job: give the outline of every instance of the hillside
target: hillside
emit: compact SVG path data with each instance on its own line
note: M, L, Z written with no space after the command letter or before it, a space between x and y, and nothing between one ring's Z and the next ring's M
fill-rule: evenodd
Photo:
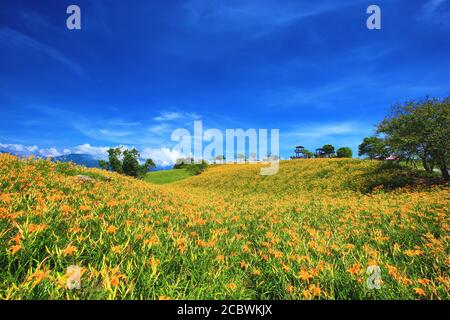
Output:
M265 177L259 175L259 165L231 165L213 166L199 176L160 186L96 169L88 169L65 163L54 163L42 160L21 160L9 155L0 155L0 299L70 298L149 299L167 298L208 299L383 299L448 298L450 282L448 276L449 204L450 194L447 185L400 187L421 178L420 174L404 169L380 167L380 163L356 160L315 160L282 162L278 175ZM66 268L71 265L82 266L82 289L66 290ZM366 287L366 267L377 264L381 269L382 289L372 291ZM78 178L79 174L93 177L88 181Z
M171 169L169 170L162 170L158 171L148 172L144 178L144 182L145 181L156 184L165 184L188 178L192 176L188 171L187 169Z

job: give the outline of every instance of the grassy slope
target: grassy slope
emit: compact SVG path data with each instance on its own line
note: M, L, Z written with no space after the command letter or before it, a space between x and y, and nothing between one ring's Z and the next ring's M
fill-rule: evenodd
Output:
M399 180L405 181L404 173L380 172L378 162L351 160L314 160L282 162L279 174L269 177L259 176L259 165L227 165L210 168L203 174L168 185L159 186L102 171L40 161L20 161L7 155L0 156L0 298L97 298L152 299L164 297L200 299L214 298L351 299L381 299L448 298L450 282L448 277L449 203L450 194L447 186L398 189L394 192L382 190L380 186L390 187ZM65 269L73 264L83 267L82 291L70 291L65 288ZM365 285L367 265L378 264L382 271L382 290L369 290ZM95 177L95 181L80 183L75 175L80 173Z
M144 181L150 182L156 184L165 184L170 183L191 177L191 174L185 169L175 169L171 170L164 170L146 173L148 174L145 176Z

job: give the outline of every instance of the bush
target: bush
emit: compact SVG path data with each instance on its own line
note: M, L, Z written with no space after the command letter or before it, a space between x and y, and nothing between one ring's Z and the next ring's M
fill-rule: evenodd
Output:
M208 164L206 161L202 160L202 162L198 163L194 163L190 161L186 161L180 160L182 161L177 161L173 168L176 169L185 169L192 175L198 175L205 171L208 166Z
M340 158L352 158L353 154L351 149L347 147L342 147L337 150L337 157Z

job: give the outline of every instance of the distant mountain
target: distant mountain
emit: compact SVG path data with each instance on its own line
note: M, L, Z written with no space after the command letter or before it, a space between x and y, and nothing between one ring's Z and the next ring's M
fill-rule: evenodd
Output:
M85 166L91 168L99 168L98 160L97 160L90 155L88 154L67 154L69 155L65 155L54 157L53 156L52 161L57 162L57 161L64 162L72 162L76 164Z

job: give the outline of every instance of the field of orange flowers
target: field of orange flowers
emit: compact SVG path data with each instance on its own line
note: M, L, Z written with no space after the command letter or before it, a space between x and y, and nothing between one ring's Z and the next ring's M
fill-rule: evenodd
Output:
M82 168L71 164L19 158L4 154L0 158L0 299L448 299L450 284L449 227L450 195L448 185L400 187L408 182L408 172L381 171L379 162L356 160L318 159L281 162L279 174L272 176L259 176L260 165L246 164L212 166L201 175L167 185L156 185L100 170ZM82 269L80 289L67 289L68 266L78 266ZM374 265L381 267L380 289L370 289L367 285L367 268ZM92 179L80 179L81 174Z

